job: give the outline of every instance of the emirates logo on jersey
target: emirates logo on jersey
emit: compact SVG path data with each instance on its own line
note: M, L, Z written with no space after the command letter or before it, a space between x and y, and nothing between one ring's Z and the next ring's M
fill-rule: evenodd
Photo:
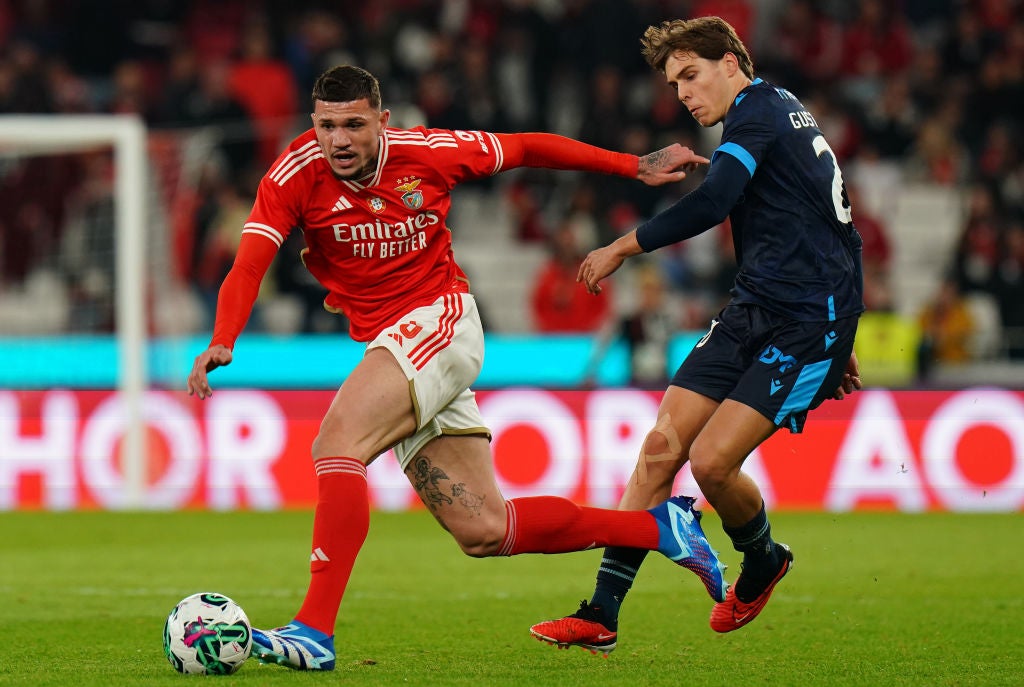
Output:
M369 208L375 213L380 213L384 211L386 204L384 200L378 197L374 196L369 199L368 202Z
M410 177L405 179L399 179L403 182L394 189L402 193L401 200L406 207L412 210L417 210L422 207L424 201L422 191L417 189L422 180Z

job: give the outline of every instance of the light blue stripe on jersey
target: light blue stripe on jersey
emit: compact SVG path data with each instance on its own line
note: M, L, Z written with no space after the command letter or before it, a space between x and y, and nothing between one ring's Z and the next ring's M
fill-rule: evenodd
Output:
M739 145L733 142L726 142L719 147L715 152L712 158L719 153L723 152L731 155L743 164L746 168L751 177L753 175L757 165L752 155Z
M824 360L804 367L801 371L793 387L779 411L775 419L775 424L778 425L791 413L807 410L816 393L819 389L824 378L828 372L832 362L831 360Z
M834 295L829 295L827 300L829 316L829 321L833 321L836 319L835 310Z

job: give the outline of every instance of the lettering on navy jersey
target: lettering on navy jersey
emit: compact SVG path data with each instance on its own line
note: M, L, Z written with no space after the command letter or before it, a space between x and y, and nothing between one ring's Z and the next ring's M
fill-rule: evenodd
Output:
M795 129L814 127L817 128L818 124L812 115L807 110L801 110L789 113L789 118L792 125Z
M742 107L731 107L724 122L722 142L715 154L728 153L743 163L752 174L741 200L730 212L735 250L740 268L733 293L735 303L756 303L791 318L808 321L824 321L853 315L863 311L860 257L861 241L852 222L852 215L836 155L828 145L814 116L787 90L757 79L739 95L745 95Z

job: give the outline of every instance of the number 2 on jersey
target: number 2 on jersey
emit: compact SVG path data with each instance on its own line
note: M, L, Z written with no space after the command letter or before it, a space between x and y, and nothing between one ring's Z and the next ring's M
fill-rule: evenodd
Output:
M844 196L844 181L835 155L824 137L820 135L814 138L812 142L813 148L818 157L827 152L830 157L833 167L833 176L831 190L832 199L837 219L844 224L850 223L852 219L852 210L846 202Z

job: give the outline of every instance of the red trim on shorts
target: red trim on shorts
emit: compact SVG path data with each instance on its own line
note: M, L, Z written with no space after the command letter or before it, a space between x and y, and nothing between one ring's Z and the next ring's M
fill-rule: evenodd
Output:
M421 369L442 350L450 345L454 337L455 325L461 317L464 311L461 297L454 293L447 293L444 297L444 311L439 319L438 328L413 348L408 354L408 358L417 370Z

